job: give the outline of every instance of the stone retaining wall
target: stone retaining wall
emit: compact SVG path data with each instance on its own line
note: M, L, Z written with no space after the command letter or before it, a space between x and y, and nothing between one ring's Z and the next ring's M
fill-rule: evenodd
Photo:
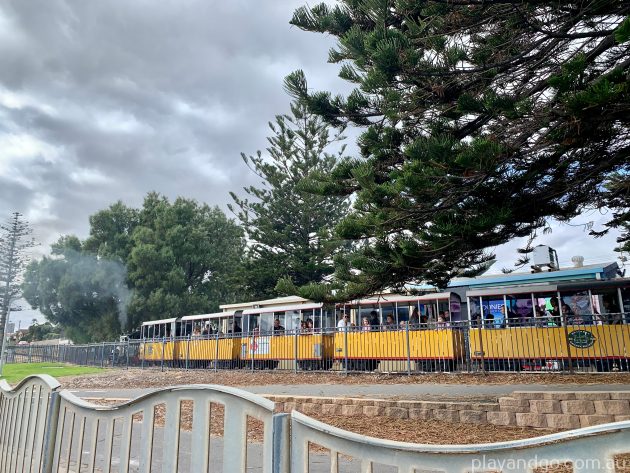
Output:
M618 392L538 392L518 391L507 397L500 397L497 402L478 402L398 401L378 399L320 397L296 396L265 396L277 403L277 410L285 412L296 410L308 415L316 414L372 417L383 416L399 419L441 420L447 422L560 429L571 429L618 421L630 420L630 391Z

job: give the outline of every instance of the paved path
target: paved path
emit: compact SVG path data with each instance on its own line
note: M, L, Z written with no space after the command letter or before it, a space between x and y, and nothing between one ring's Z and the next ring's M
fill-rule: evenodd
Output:
M630 384L598 384L594 385L572 384L550 385L536 384L485 385L437 384L379 384L357 385L325 385L284 385L246 386L240 388L258 394L335 397L357 397L380 398L396 397L405 399L450 398L479 398L488 399L508 395L514 391L630 391ZM72 392L81 397L123 398L130 399L152 391L156 389L111 389L97 390L73 390Z

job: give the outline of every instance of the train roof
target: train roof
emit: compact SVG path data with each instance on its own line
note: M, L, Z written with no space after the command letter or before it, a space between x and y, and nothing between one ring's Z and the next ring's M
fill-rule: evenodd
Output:
M310 310L320 308L324 305L322 303L318 303L310 302L312 303L297 304L282 306L272 306L253 308L247 309L243 311L243 315L274 312L282 312L304 310Z
M390 294L383 294L381 295L352 301L342 305L367 305L383 303L405 302L428 301L432 301L438 299L450 299L451 295L457 295L452 292L438 292L420 295L404 295L392 293Z
M250 308L288 305L289 305L313 302L309 300L298 296L287 296L278 298L255 301L240 303L225 304L218 306L222 309L232 309L236 310L241 309L246 309Z
M155 320L143 322L141 326L148 326L160 324L165 324L174 322L178 319L176 318L169 318L167 319Z
M221 312L205 314L201 314L185 316L180 319L183 321L189 321L200 320L213 319L225 317L229 317L234 315L234 311L228 311L224 312Z
M556 271L548 271L532 273L527 273L523 272L519 273L499 274L483 275L472 278L455 278L449 284L448 288L463 288L468 287L472 290L486 287L517 286L531 284L557 284L578 281L594 281L615 278L617 271L620 269L616 262L585 265L581 267L562 268Z

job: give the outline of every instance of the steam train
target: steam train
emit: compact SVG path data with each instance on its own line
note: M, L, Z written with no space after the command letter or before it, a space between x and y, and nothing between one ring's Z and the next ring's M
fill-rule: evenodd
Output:
M583 279L575 269L567 278L560 271L529 277L527 283L519 284L514 277L503 277L511 284L501 284L489 278L453 284L448 292L428 292L417 295L386 294L335 305L321 304L294 296L268 300L221 306L222 312L145 322L142 326L139 356L143 363L205 368L379 371L384 372L407 371L497 370L518 371L567 370L630 371L630 278Z

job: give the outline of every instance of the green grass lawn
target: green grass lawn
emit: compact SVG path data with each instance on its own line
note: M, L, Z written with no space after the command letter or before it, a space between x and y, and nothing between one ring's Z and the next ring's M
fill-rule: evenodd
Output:
M77 366L61 363L17 363L13 364L5 364L3 370L3 375L0 379L5 379L12 385L16 384L27 376L35 374L47 374L54 377L69 376L98 373L104 370L100 368Z

